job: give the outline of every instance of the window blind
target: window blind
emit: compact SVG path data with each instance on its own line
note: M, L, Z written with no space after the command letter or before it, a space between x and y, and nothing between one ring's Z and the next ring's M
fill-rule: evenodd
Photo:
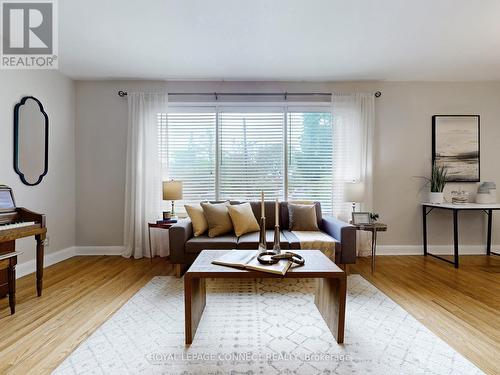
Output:
M215 200L215 158L216 116L215 111L191 111L185 110L181 112L173 112L166 114L161 114L159 118L159 152L164 178L179 180L183 182L183 201L175 203L179 211L184 211L182 205L186 203L197 203L201 200Z
M283 198L284 194L283 188L284 184L284 115L283 111L273 112L262 108L262 112L235 112L223 111L219 112L219 138L220 160L219 172L220 176L219 189L219 199L247 200L260 200L260 191L263 190L266 194L266 199Z
M332 209L333 170L332 125L330 112L288 112L287 118L288 132L288 200L297 200L320 201L324 212L331 213Z

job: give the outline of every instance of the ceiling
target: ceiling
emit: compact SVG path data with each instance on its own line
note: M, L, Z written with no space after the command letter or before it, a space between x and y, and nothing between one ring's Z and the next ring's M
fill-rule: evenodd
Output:
M445 80L500 80L500 0L303 0L94 0L59 0L60 69L65 75L78 79L284 80Z

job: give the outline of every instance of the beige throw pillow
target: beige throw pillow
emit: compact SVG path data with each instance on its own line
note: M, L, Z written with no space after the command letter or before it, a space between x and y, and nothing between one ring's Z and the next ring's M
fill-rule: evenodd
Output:
M194 205L185 204L184 206L189 217L190 217L192 224L194 236L197 237L203 234L207 231L208 225L203 209L200 204Z
M214 204L206 202L202 202L201 206L203 209L208 225L208 236L212 238L217 236L231 232L233 230L233 226L228 210L229 202L219 203Z
M247 233L259 231L260 229L259 223L257 221L251 207L250 203L242 203L244 204L232 205L228 206L229 215L230 215L236 236L241 236Z
M291 231L319 231L316 214L316 210L315 205L295 204L288 203L289 219L289 225Z

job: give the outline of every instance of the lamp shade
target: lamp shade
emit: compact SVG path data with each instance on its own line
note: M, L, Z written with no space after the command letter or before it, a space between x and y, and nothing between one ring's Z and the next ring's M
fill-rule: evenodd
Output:
M344 184L344 201L349 202L355 202L359 203L364 201L364 184L361 182L349 182Z
M183 186L182 181L178 181L173 180L169 181L163 181L163 200L173 201L176 200L181 200L183 196Z

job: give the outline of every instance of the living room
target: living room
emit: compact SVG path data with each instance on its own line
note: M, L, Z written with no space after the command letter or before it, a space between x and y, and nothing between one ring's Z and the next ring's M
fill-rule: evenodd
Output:
M500 374L500 230L496 212L500 207L496 194L500 107L499 3L492 1L477 3L446 0L403 3L394 0L349 2L333 1L248 2L152 1L145 4L129 1L86 2L45 0L38 2L2 1L2 47L0 84L0 373L19 374L139 373L190 374L246 373L349 374ZM212 262L244 262L236 268Z

